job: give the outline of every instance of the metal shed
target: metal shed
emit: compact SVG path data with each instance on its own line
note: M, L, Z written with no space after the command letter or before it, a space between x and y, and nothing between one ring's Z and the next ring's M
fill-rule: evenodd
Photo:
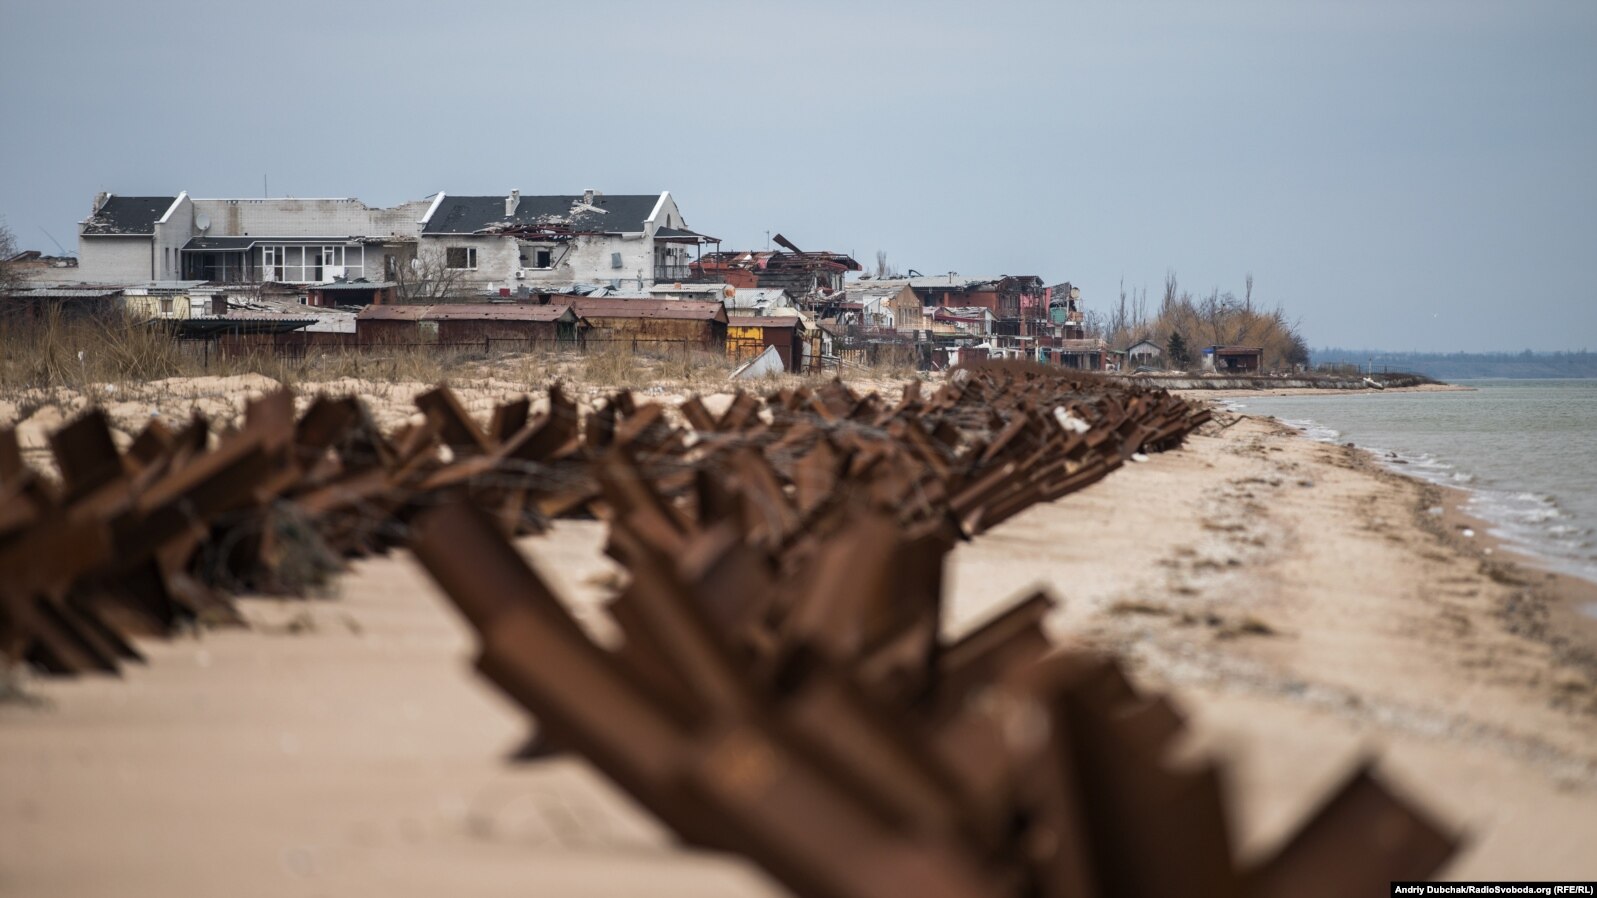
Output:
M805 359L804 345L806 332L803 322L796 316L738 316L729 322L726 338L728 357L740 361L758 356L768 345L776 348L787 371L797 374L803 370Z
M573 300L573 308L578 316L590 323L589 342L598 345L613 345L634 349L648 347L662 348L676 346L722 351L726 345L728 317L723 303L687 300L665 300L649 298L584 298Z
M461 344L479 342L524 341L530 345L578 345L588 325L568 304L541 305L520 303L460 303L431 305L371 305L356 315L357 341L362 344L384 343L389 344L417 343Z

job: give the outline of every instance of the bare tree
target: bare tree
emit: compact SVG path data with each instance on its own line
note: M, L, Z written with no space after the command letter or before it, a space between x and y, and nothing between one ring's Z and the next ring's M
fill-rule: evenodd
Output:
M875 256L875 269L874 273L876 278L894 278L899 277L899 273L896 268L889 263L886 251L882 250L877 250Z
M4 220L0 218L0 294L8 294L23 284L25 279L19 267L12 260L18 253L15 237L7 226Z
M1108 338L1112 345L1119 345L1124 342L1130 326L1127 295L1123 275L1119 281L1118 304L1111 314L1108 329Z
M460 285L465 270L447 267L447 253L425 253L395 267L396 291L400 302L425 302L448 298L456 294Z
M1173 270L1165 275L1162 300L1151 320L1146 310L1146 289L1139 292L1121 289L1119 306L1111 306L1106 312L1087 312L1088 333L1121 338L1113 333L1122 326L1130 329L1129 338L1151 337L1164 343L1169 364L1180 369L1194 362L1202 348L1211 345L1239 345L1262 348L1265 369L1282 370L1307 362L1307 345L1300 331L1300 322L1289 319L1279 306L1269 314L1260 310L1253 297L1253 279L1251 274L1244 280L1242 296L1216 287L1199 298L1181 289Z

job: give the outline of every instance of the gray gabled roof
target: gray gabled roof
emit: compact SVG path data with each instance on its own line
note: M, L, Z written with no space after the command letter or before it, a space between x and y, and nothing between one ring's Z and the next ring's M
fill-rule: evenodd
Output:
M522 196L513 217L505 215L506 196L451 196L446 194L432 214L423 230L424 234L468 234L517 226L558 225L579 233L637 233L645 230L645 224L660 199L660 195L594 195L591 207L583 203L583 196Z
M175 196L156 196L138 197L113 195L106 200L96 212L83 222L80 235L151 235L155 224L161 219L176 200Z

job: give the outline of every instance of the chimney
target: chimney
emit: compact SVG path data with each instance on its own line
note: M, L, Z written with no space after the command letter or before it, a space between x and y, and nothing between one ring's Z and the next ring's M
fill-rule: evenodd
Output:
M594 189L586 189L583 194L583 203L586 205L592 205L595 197L603 194L599 191Z
M519 204L520 194L519 189L512 189L505 202L505 213L506 217L511 217L515 215Z

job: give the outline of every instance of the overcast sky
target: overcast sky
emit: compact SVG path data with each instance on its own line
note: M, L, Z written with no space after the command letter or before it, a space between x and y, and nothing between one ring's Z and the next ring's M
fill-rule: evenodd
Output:
M1123 279L1155 303L1167 269L1195 294L1236 290L1252 271L1257 299L1301 319L1310 344L1430 350L1597 348L1597 18L1595 2L1361 2L973 3L527 2L237 3L0 0L0 212L24 248L70 248L95 193L260 196L265 175L273 195L354 196L382 206L434 193L649 193L671 189L690 227L724 238L726 249L764 247L768 230L807 248L840 250L927 273L1032 274L1081 286L1089 308L1106 309Z

